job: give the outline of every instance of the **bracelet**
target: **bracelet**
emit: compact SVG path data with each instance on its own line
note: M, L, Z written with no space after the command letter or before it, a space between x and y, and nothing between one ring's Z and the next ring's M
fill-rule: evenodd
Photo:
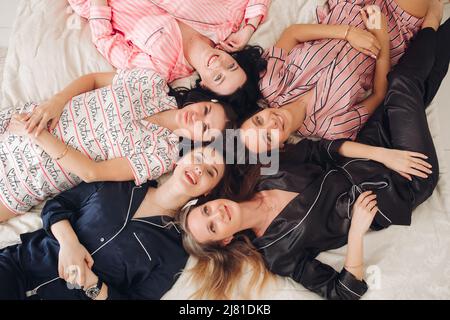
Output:
M348 41L347 38L349 33L351 29L351 26L348 26L346 32L345 33L344 40Z
M57 157L53 159L57 161L63 158L67 153L69 149L69 147L67 144L64 150L58 157Z
M255 32L257 29L257 27L250 23L246 23L244 27L251 26L249 27L253 28L253 32Z

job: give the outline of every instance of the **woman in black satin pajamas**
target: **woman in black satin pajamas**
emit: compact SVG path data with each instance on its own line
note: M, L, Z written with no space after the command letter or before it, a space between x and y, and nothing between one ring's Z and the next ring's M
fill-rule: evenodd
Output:
M291 277L308 289L327 299L359 299L369 289L363 279L354 276L346 264L340 273L315 258L321 252L346 245L354 218L352 209L358 202L358 196L368 191L375 192L377 202L376 213L368 226L375 231L394 225L410 225L413 210L431 196L438 180L439 168L436 152L428 126L425 110L437 92L448 70L450 55L450 19L437 30L427 27L419 32L400 62L390 73L388 91L384 102L359 134L357 141L363 144L390 149L398 149L428 155L426 161L433 166L428 178L413 177L409 180L378 162L367 159L351 159L340 156L342 147L346 141L317 141L302 140L281 158L279 173L273 175L259 177L254 196L273 190L286 191L296 193L259 234L257 226L257 214L262 215L262 210L248 210L250 201L238 203L227 199L203 200L193 209L184 211L176 219L184 230L184 245L188 252L202 261L208 261L217 269L232 272L231 263L220 263L235 255L244 245L242 231L253 230L254 236L246 252L251 253L257 249L266 267L274 274ZM202 288L213 288L214 280L204 274ZM223 288L229 289L230 285L224 283ZM213 261L217 255L221 260Z

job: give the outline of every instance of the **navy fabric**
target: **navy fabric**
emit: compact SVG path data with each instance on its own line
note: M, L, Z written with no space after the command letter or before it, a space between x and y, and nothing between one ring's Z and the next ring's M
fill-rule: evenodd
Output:
M58 278L58 262L59 244L50 231L54 223L65 219L69 220L80 242L91 254L94 260L93 272L108 286L108 299L159 299L174 283L177 275L185 265L188 257L182 246L180 233L174 225L170 217L158 215L145 218L133 219L134 214L143 200L149 188L154 186L153 181L137 187L133 182L103 182L88 184L84 183L55 197L47 202L42 213L44 229L22 235L22 244L4 249L0 253L0 297L11 294L11 298L24 298L24 287L29 296L36 296L42 299L87 299L82 291L68 286L64 280ZM17 279L17 284L12 280L3 285L6 278Z

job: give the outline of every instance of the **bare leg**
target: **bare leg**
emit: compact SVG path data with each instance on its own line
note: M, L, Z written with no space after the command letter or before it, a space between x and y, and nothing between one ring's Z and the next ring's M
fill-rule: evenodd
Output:
M0 204L0 223L4 222L18 215L16 215L16 214L7 208L1 203Z
M425 16L427 12L430 1L431 0L395 0L398 5L404 10L408 13L416 17L421 18Z

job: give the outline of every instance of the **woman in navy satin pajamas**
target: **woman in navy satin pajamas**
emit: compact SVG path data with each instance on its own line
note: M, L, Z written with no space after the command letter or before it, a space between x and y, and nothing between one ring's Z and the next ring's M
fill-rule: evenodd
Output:
M175 281L177 275L184 267L188 257L182 246L180 232L173 223L171 215L181 208L189 199L211 191L223 177L225 168L221 155L217 151L212 158L205 151L213 148L204 147L195 149L179 161L173 175L159 187L152 181L137 186L134 182L111 182L83 183L58 195L46 203L42 214L44 229L21 235L22 243L0 250L0 299L93 299L85 293L86 288L76 288L61 277L60 262L63 245L54 228L58 223L69 221L71 228L68 233L74 231L79 242L87 251L94 262L91 270L106 292L103 299L160 299L165 292L169 290ZM154 197L170 199L172 208L162 206ZM199 157L205 159L202 163L190 161ZM158 196L158 188L166 197ZM221 163L217 161L218 157L222 159ZM71 256L71 251L65 256ZM86 285L88 277L86 272Z

